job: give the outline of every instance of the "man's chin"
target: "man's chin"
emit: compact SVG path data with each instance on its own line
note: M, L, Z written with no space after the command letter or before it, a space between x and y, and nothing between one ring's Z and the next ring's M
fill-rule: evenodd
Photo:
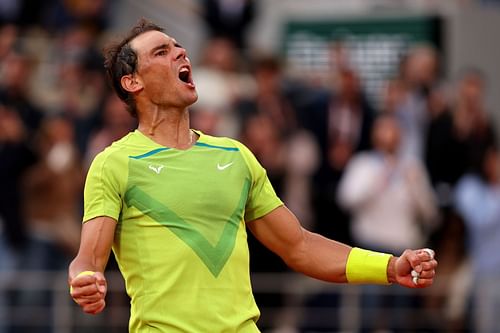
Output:
M188 107L189 106L190 106L197 102L198 98L198 95L195 91L194 95L189 103Z

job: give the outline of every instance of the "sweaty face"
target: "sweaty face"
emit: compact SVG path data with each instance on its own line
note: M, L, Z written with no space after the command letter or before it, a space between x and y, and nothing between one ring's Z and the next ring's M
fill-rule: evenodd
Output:
M194 82L193 83L191 65L184 48L177 43L174 39L163 33L158 31L149 31L138 36L131 42L131 46L138 55L138 64L135 78L141 83L143 90L138 94L154 104L163 107L171 107L184 108L194 103L197 99L197 95Z

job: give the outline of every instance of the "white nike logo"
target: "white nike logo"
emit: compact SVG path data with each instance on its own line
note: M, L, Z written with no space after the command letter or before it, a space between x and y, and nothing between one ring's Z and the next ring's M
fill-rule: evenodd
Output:
M159 174L164 167L164 165L159 165L158 167L152 166L154 165L149 165L149 169L153 170L156 174Z
M218 162L217 166L217 169L221 171L224 170L232 165L235 162L232 162L224 165L220 165Z

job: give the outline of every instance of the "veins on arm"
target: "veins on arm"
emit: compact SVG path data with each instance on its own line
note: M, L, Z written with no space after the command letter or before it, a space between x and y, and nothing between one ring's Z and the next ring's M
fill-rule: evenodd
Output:
M289 267L295 270L311 277L326 281L335 282L346 282L345 267L351 247L306 230L302 227L294 214L283 206L274 210L263 217L248 223L248 227L260 242L283 259Z
M103 272L105 268L109 258L114 237L114 233L116 228L116 221L109 217L98 217L83 224L82 229L80 247L77 255L70 265L69 270L69 278L76 276L79 272L87 270Z

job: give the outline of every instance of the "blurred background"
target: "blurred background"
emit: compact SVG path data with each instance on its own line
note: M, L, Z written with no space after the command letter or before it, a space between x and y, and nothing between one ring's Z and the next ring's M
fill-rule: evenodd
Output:
M500 120L500 0L153 0L0 0L0 332L127 332L129 300L123 290L123 281L112 258L108 266L109 291L105 313L95 316L83 315L68 295L66 267L77 252L82 212L82 192L87 169L96 154L135 127L136 123L106 85L100 52L105 42L126 32L140 17L147 17L163 27L185 47L193 64L199 100L191 109L192 127L209 134L236 137L248 146L266 169L276 191L307 228L344 243L399 254L403 249L427 246L435 249L440 263L436 282L431 288L416 292L395 287L340 286L323 283L290 272L279 259L250 238L252 278L258 305L263 313L258 325L266 332L500 332L500 162L496 137Z

